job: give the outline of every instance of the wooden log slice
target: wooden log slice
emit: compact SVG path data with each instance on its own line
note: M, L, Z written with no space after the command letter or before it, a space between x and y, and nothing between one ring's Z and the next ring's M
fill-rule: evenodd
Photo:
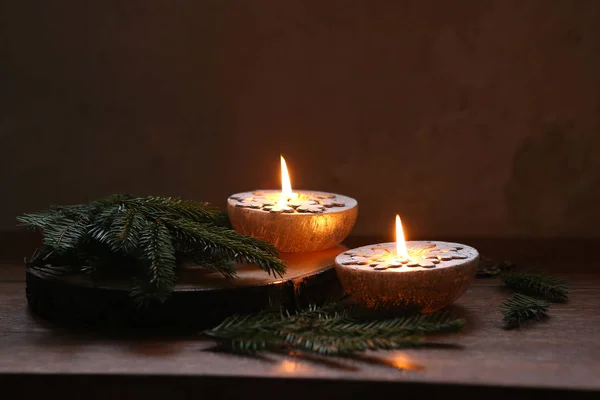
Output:
M334 268L334 258L346 249L342 245L327 250L311 253L282 253L281 258L287 261L288 269L283 278L271 276L254 265L239 265L237 279L228 279L215 272L208 272L200 267L185 267L180 269L175 290L164 304L154 304L147 307L136 307L131 300L129 291L131 287L129 279L109 278L93 279L83 274L64 276L53 275L36 269L26 268L26 292L30 310L42 318L72 325L95 328L147 328L171 330L202 329L214 326L231 314L255 312L270 307L281 307L292 310L312 304L320 304L329 298L339 296L343 293Z

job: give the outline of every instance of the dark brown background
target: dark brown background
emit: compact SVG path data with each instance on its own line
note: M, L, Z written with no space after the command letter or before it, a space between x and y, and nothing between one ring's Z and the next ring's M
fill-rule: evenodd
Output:
M357 198L361 208L355 234L376 235L391 233L394 213L403 215L408 237L469 236L600 236L600 1L507 1L326 1L58 0L0 0L0 180L3 190L0 202L0 230L15 229L15 215L57 203L83 202L115 192L183 196L224 205L228 194L256 188L275 188L279 185L278 154L287 156L294 187L337 192Z

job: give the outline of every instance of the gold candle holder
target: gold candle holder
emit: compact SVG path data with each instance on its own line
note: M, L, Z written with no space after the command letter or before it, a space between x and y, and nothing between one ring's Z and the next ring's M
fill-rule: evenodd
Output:
M358 214L357 201L347 196L317 191L293 191L285 159L281 156L281 171L282 191L264 190L240 193L230 196L227 202L228 215L233 228L239 233L261 239L276 246L280 252L313 252L328 249L339 245L349 234L355 225Z
M346 292L357 301L368 308L377 309L415 308L424 313L435 312L450 305L463 294L475 277L480 254L474 248L458 243L435 241L413 241L405 242L400 220L398 215L396 221L396 242L383 243L356 248L340 254L335 258L335 266L338 277Z
M227 206L229 218L234 229L240 233L258 238L273 244L282 252L313 252L328 249L339 245L351 232L356 222L358 214L357 200L346 196L316 191L295 190L292 195L283 197L281 191L269 190L239 193L228 197Z

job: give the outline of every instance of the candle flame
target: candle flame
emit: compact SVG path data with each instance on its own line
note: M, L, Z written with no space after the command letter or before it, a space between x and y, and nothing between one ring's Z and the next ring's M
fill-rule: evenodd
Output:
M292 193L291 183L287 167L286 162L283 156L280 156L281 162L281 170L282 192L282 201L285 202L289 199L293 197L293 191Z
M405 259L409 258L405 240L401 221L400 217L397 213L396 218L396 252L397 256Z

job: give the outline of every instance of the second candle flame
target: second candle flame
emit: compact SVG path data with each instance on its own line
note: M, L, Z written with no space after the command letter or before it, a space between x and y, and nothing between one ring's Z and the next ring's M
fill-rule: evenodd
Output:
M398 256L404 259L409 259L408 253L404 236L401 220L399 215L397 213L396 218L396 252Z
M282 196L285 202L286 201L294 196L293 195L289 174L285 160L283 156L280 156L281 162L281 169L282 191Z

